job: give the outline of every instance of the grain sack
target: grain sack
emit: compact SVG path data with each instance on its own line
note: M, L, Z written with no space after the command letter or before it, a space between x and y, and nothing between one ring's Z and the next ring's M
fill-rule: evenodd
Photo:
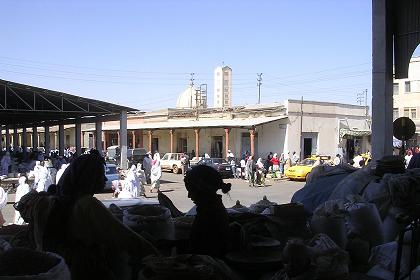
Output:
M344 202L341 200L332 200L324 203L319 206L315 210L310 223L312 232L315 234L323 233L327 235L339 246L344 249L346 248L347 240L346 224L345 219Z
M23 280L27 279L40 280L54 280L58 279L63 280L69 280L71 279L69 270L63 258L57 254L40 252L24 248L15 248L7 251L0 255L0 280Z
M372 248L370 257L369 262L372 267L367 274L369 276L376 277L382 279L393 279L394 274L395 270L397 251L398 246L397 242L391 242ZM400 271L400 275L404 275L408 273L410 268L409 264L410 256L410 245L403 245ZM390 274L393 277L389 278Z
M123 223L135 231L139 233L144 231L158 240L161 239L166 239L170 240L174 239L174 225L171 216L170 211L166 208L159 205L140 205L138 206L131 207L123 211Z
M377 208L374 203L360 202L353 202L349 203L346 203L345 208L348 214L348 220L351 233L355 233L362 238L368 241L371 247L379 245L384 243L384 235L382 229L382 222Z
M405 211L397 207L391 207L382 223L383 232L384 236L384 242L386 243L390 242L395 241L397 237L400 232L404 228L404 224L398 223L396 219L397 216L403 214Z
M182 239L189 239L192 227L193 221L194 223L195 216L182 216L174 218L173 219L174 226L175 232L175 239L179 240Z

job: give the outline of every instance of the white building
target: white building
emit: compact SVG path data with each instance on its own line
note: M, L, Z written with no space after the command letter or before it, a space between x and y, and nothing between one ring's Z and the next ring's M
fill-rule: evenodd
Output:
M201 89L197 89L190 85L178 96L176 108L182 109L193 108L206 108L207 106L207 100L206 93L204 93Z
M415 57L410 60L408 75L408 79L395 79L393 86L393 96L394 100L393 115L394 120L399 117L408 117L412 119L416 125L416 135L413 140L413 144L417 144L420 140L420 57Z
M226 65L222 67L217 67L214 72L214 102L213 107L219 108L232 107L232 69Z
M198 119L196 109L167 109L129 116L127 125L129 130L128 141L130 147L144 147L151 151L157 150L161 153L172 152L183 152L200 155L207 153L213 157L224 157L229 148L238 158L246 152L265 158L269 152L283 153L302 152L303 156L318 154L334 156L338 152L342 153L349 158L353 158L354 154L365 152L370 149L370 117L366 115L366 107L356 105L322 102L293 100L286 100L284 105L277 103L266 105L238 106L227 108L214 108L200 109ZM119 144L119 122L105 122L103 126L103 139L105 147ZM85 130L87 134L93 134L93 128ZM301 105L304 113L301 113Z

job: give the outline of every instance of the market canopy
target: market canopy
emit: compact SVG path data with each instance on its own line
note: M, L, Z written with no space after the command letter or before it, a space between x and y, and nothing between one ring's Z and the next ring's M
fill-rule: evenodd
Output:
M100 121L117 120L122 111L137 111L136 109L118 105L102 101L86 98L65 93L13 82L0 79L0 125L8 125L20 127L41 126L47 125L72 124L76 122L85 123Z

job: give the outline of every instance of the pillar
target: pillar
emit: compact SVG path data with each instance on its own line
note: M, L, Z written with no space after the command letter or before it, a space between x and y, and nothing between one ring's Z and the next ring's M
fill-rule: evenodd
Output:
M6 151L10 151L10 140L9 125L6 125L5 127L6 147Z
M38 133L37 128L35 125L32 130L33 130L32 135L32 144L33 150L37 149L39 145L38 140Z
M82 147L86 147L85 144L85 133L83 130L82 135Z
M172 129L169 130L170 134L170 152L173 153L173 138L174 130Z
M58 132L56 132L58 131L54 132L54 149L56 150L58 149L58 145L57 145L59 141L58 138Z
M4 150L3 149L3 133L2 129L3 131L3 127L4 126L0 125L0 151Z
M152 130L148 130L148 148L150 152L152 152L153 155L152 146L152 142L153 132Z
M254 141L255 134L255 130L256 129L252 128L249 130L250 136L250 143L251 155L254 157L255 150Z
M120 146L121 144L121 136L120 131L117 131L117 145Z
M229 146L229 135L230 129L228 128L226 128L224 129L225 133L225 154L227 159L228 155L227 157L228 154Z
M199 156L199 135L200 129L196 128L198 129L194 129L195 135L195 157L198 158Z
M143 132L142 130L138 130L139 140L139 147L144 147L143 136Z
M105 152L108 146L108 138L109 136L107 131L103 131L103 145Z
M75 138L76 154L77 156L81 155L82 151L81 134L81 125L80 120L77 120L76 124L75 125Z
M59 156L60 155L64 155L64 151L65 147L64 142L65 138L64 133L64 126L63 124L59 124L58 141Z
M22 145L21 145L23 150L24 156L27 152L27 132L26 127L23 127L22 130Z
M51 149L50 144L50 133L49 126L45 126L44 129L45 133L44 134L45 139L44 140L44 146L46 155L49 155Z
M18 134L17 127L14 127L13 138L13 147L14 151L16 151L18 146L18 141L19 137Z
M120 164L123 169L128 169L127 154L127 111L121 111L120 116L120 133L119 137L121 156L121 164Z
M102 122L100 121L96 121L95 124L95 132L94 136L95 142L95 148L101 155L103 154L102 139Z
M132 136L132 145L133 149L136 148L136 133L134 129L132 132L131 130Z
M376 160L386 155L392 155L393 135L393 40L391 8L393 1L385 0L373 0L372 5L372 104L375 104L372 107L372 151L373 159Z

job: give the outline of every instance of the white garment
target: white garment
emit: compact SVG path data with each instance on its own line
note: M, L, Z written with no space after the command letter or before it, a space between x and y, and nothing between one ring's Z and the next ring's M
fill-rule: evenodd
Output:
M26 178L22 176L22 177L19 178L19 184L16 191L15 202L15 203L20 201L20 199L30 191L30 187L26 182ZM23 218L21 217L20 212L15 210L15 214L14 221L15 224L22 225L24 222Z
M406 155L405 158L405 167L407 168L410 161L412 157L412 155Z
M354 161L353 167L359 168L361 167L359 163L360 163L361 160L363 160L363 157L359 155L355 156L357 157L354 157L353 161Z
M206 158L210 158L210 157L206 152L204 156Z
M159 190L160 186L160 179L162 175L161 167L161 163L160 156L158 153L155 153L153 160L154 162L152 166L151 173L151 184L152 182L151 190L155 189L155 188Z
M36 186L36 190L39 192L43 191L47 191L49 186L52 184L51 176L50 175L47 168L42 166L40 166L39 170L38 168L39 175L38 180Z
M132 197L138 197L139 195L138 191L140 183L140 181L136 173L136 166L134 165L133 164L131 168L127 173L127 175L125 180L125 184L127 185L126 189L128 189L132 195Z
M335 157L333 162L335 166L336 165L339 165L341 163L341 159L339 157Z
M2 210L6 205L8 200L7 198L7 194L1 186L0 188L0 226L2 226L5 222L5 221L2 214Z
M56 178L56 183L57 185L59 181L65 170L68 166L70 164L62 164L60 169L57 171Z

